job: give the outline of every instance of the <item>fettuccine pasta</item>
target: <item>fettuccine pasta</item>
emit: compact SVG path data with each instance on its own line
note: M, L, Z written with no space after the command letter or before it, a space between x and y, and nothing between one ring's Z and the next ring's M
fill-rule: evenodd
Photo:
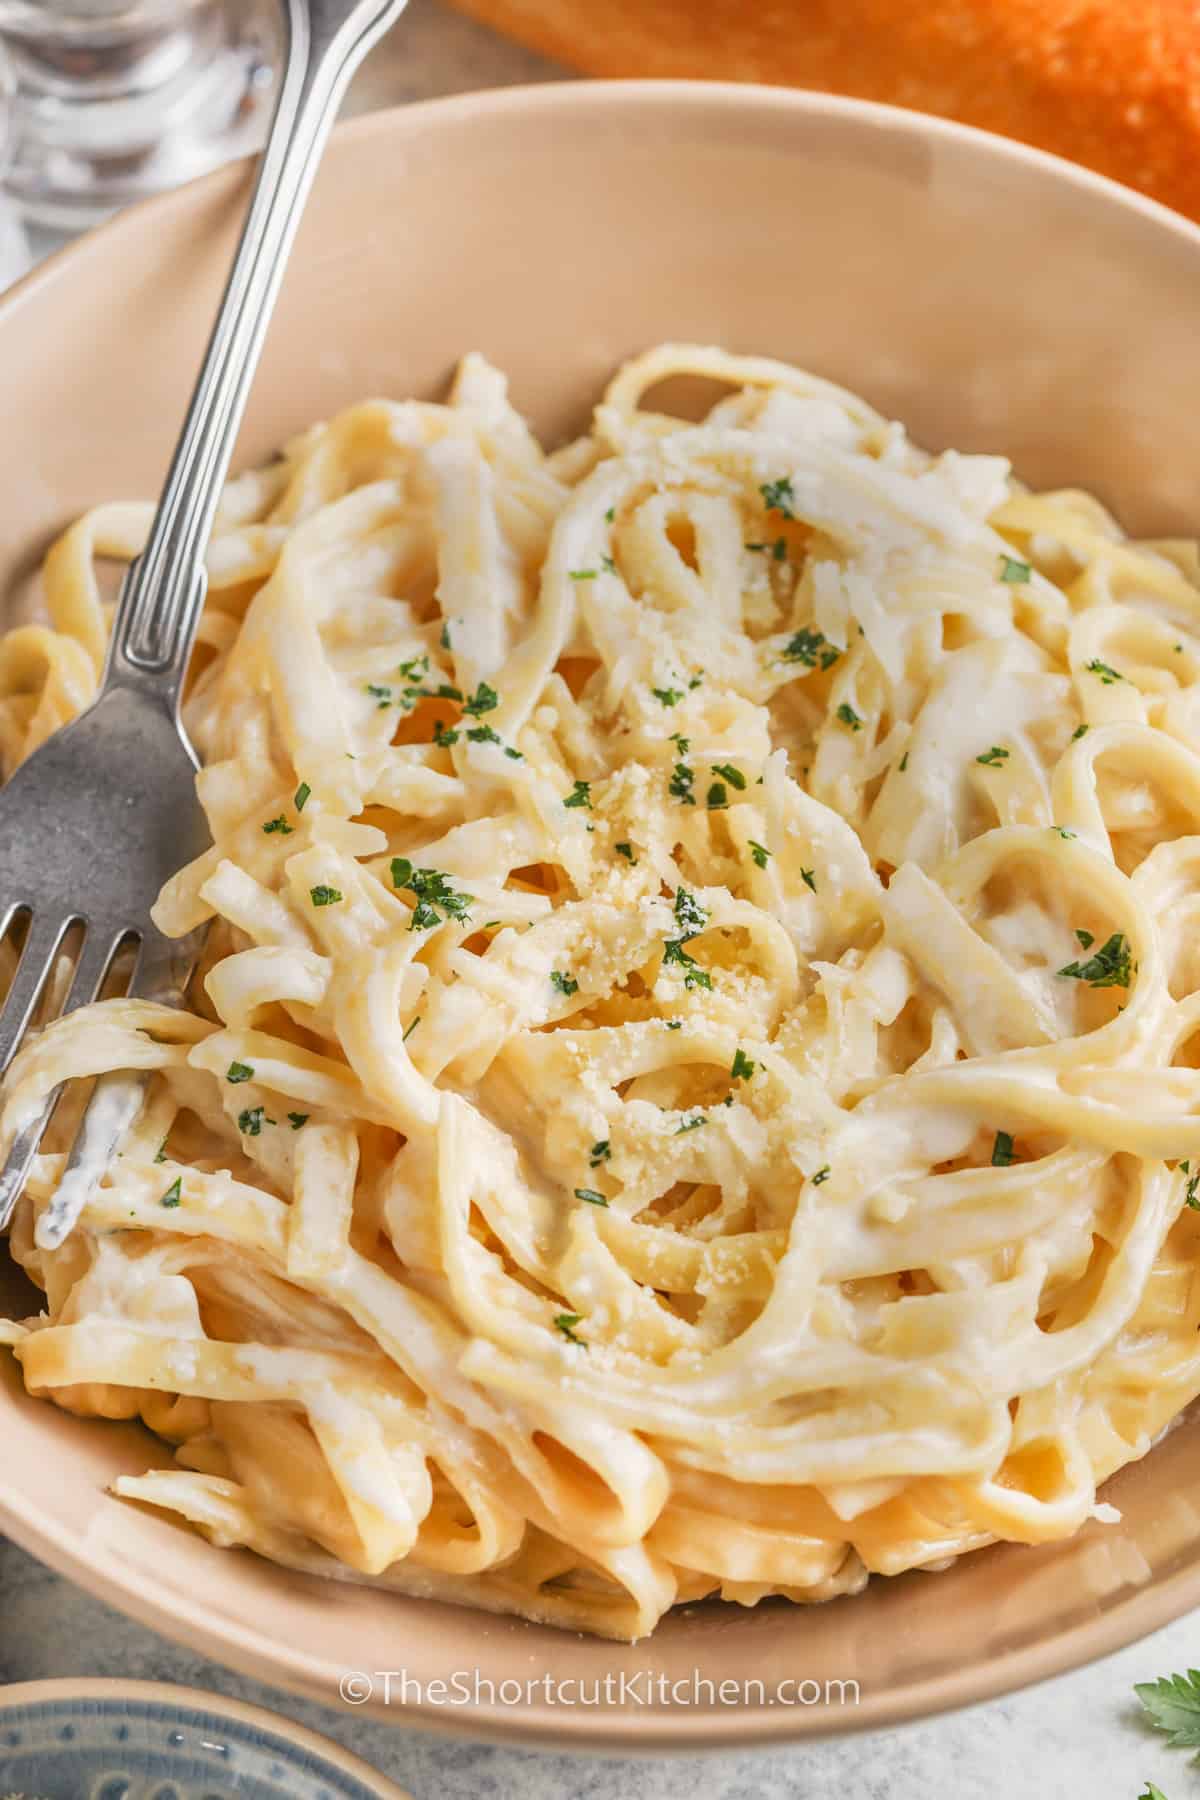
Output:
M1000 1539L1037 1544L1111 1516L1096 1485L1149 1447L1200 1388L1200 601L1195 547L1133 542L1082 492L1026 493L998 456L925 455L860 399L781 363L664 346L619 373L584 439L544 454L482 357L465 358L447 405L370 401L314 428L227 490L209 553L210 596L185 704L213 846L166 885L155 918L170 937L208 928L200 969L181 1008L113 997L48 1025L23 1048L5 1086L0 1151L58 1081L148 1071L145 1106L61 1247L42 1228L65 1164L65 1126L38 1159L11 1241L46 1310L0 1326L30 1390L79 1413L144 1420L175 1455L115 1491L284 1564L632 1640L681 1600L822 1600ZM149 509L106 505L69 530L45 565L45 616L0 640L0 754L7 772L94 694L111 617L96 563L139 551ZM722 396L699 425L648 408L649 389L679 373L720 382Z

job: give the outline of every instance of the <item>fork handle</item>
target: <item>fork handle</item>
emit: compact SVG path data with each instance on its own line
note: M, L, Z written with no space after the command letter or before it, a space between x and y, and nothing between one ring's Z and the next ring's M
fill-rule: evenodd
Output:
M364 55L404 9L405 0L286 0L286 53L278 98L246 223L145 550L129 567L121 591L101 688L147 685L175 706L207 591L204 554L262 345L303 207L327 136L351 75Z

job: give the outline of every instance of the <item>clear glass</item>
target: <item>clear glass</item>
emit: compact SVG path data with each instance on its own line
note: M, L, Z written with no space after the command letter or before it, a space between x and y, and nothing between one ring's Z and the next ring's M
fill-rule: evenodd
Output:
M276 0L0 0L0 56L6 58L12 89L7 163L0 182L28 219L60 229L79 229L120 206L178 183L259 145L265 132L280 43Z

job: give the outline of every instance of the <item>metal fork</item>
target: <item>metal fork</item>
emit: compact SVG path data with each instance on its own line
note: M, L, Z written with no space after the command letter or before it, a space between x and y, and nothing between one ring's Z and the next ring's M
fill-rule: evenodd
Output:
M180 692L206 592L204 553L255 368L307 193L347 83L361 59L404 9L407 0L285 0L287 46L279 95L243 234L145 550L126 571L98 696L86 712L31 755L0 794L0 935L25 911L30 919L18 967L0 1014L0 1077L21 1045L71 927L82 926L83 940L63 1011L96 999L119 947L133 938L139 944L129 992L148 998L180 1000L199 950L197 937L172 944L151 923L150 908L167 876L203 849L209 836L195 793L196 758L179 721ZM141 1105L145 1079L116 1074L101 1077L89 1101L54 1204L39 1219L38 1243L50 1248L65 1239ZM7 1228L61 1089L54 1089L37 1117L22 1124L0 1176L0 1233Z

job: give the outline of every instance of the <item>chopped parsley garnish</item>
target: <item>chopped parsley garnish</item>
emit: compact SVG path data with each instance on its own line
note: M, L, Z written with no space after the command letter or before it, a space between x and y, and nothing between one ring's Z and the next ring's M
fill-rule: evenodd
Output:
M767 847L754 840L747 840L752 855L752 859L759 868L765 870L772 853Z
M310 889L310 897L313 907L322 907L340 902L345 898L341 891L334 887L322 884L318 884Z
M709 810L718 810L726 808L728 804L728 797L725 785L719 782L714 782L709 786L706 796L706 805Z
M450 878L445 872L429 868L414 869L408 858L396 857L391 860L391 875L394 888L410 890L418 901L411 915L410 930L427 930L443 923L446 918L465 921L474 902L471 896L456 892L449 886Z
M977 756L974 760L979 764L986 766L998 766L1004 763L1009 757L1010 753L1008 749L993 745L988 751Z
M453 728L446 728L441 719L435 721L432 740L435 745L442 748L449 748L458 742L460 734L458 730Z
M769 482L760 484L759 490L765 507L769 510L780 512L785 519L794 519L796 515L793 509L795 497L791 479L785 476Z
M511 760L524 760L524 755L520 750L512 746L505 746L504 755Z
M682 1022L678 1020L670 1020L665 1022L665 1026L667 1030L676 1031L682 1029Z
M1130 948L1123 932L1115 932L1092 957L1085 962L1074 961L1057 972L1059 976L1085 981L1094 988L1118 986L1128 988L1132 972Z
M563 804L565 808L591 808L590 781L576 779L570 794L564 797Z
M1089 728L1087 723L1081 723L1072 734L1072 741L1075 741L1083 737L1087 732Z
M710 975L698 966L695 960L683 947L684 939L667 940L664 946L662 962L664 966L673 965L683 968L685 989L700 988L707 991L712 991L712 980Z
M1074 934L1082 948L1089 950L1095 941L1094 934L1084 929L1077 928Z
M899 764L899 772L903 773L906 771L908 764L909 754L906 750Z
M177 1177L161 1197L160 1205L167 1208L175 1208L181 1204L182 1196L182 1188L181 1177Z
M575 1188L573 1197L590 1204L604 1207L608 1206L609 1202L607 1197L595 1190L587 1188Z
M686 757L690 749L690 739L680 733L672 733L669 740L674 744L680 757Z
M688 765L679 761L674 767L668 789L670 795L684 804L695 805L695 797L691 790L694 784L694 773Z
M553 1323L555 1327L568 1341L581 1347L587 1348L586 1342L577 1336L574 1329L581 1321L582 1315L564 1312L555 1316Z
M480 681L473 695L463 702L463 713L478 717L498 707L499 697L496 691L486 681Z
M311 794L311 787L303 781L295 792L294 803L297 812L302 812Z
M815 871L811 868L801 868L801 878L814 894L818 891L815 876Z
M167 1161L166 1150L167 1138L164 1138L161 1143L157 1152L153 1160L155 1164L160 1164Z
M578 992L579 985L577 979L566 973L556 970L551 972L550 979L554 988L566 997L571 997Z
M1008 1167L1014 1162L1014 1146L1012 1134L1002 1131L996 1131L990 1161L992 1167Z
M239 1084L252 1079L254 1072L253 1066L235 1060L229 1066L226 1072L226 1080L231 1084Z
M684 696L683 691L672 688L656 688L651 689L653 695L664 707L673 708Z
M781 536L775 540L771 547L772 559L776 562L781 562L786 559L788 549L787 540Z
M449 629L449 621L443 623L439 641L442 648L448 651L452 648L451 643Z
M388 707L393 701L393 692L392 687L371 683L365 684L364 691L376 699L380 710Z
M287 1115L288 1120L293 1131L297 1131L303 1127L308 1121L310 1114L293 1111L289 1111Z
M273 1125L277 1122L273 1119L265 1116L265 1108L261 1105L254 1108L245 1110L239 1115L237 1123L239 1131L248 1136L259 1136L264 1123Z
M681 941L687 941L705 930L709 921L709 913L696 899L690 891L681 886L676 893L674 901L674 914L681 933Z
M428 672L430 667L430 662L427 654L423 654L405 661L398 666L398 673L408 681L415 681Z
M615 575L617 572L616 566L611 556L604 554L601 558L601 566L604 572Z
M1076 832L1068 828L1056 825L1050 828L1055 832L1064 840L1069 840L1073 839L1077 836Z
M732 764L712 764L712 773L720 777L732 787L739 791L745 790L747 784L745 775Z
M707 1125L708 1121L707 1116L703 1113L696 1113L684 1119L677 1128L675 1135L680 1135Z
M281 835L291 835L294 829L287 821L285 816L281 814L263 824L262 829L265 834L277 833Z
M421 1021L421 1015L416 1015L409 1023L402 1035L402 1042L407 1042L408 1038L415 1032Z
M636 866L637 859L633 851L631 843L627 841L616 842L614 846L615 853L619 854L632 864Z
M807 667L829 669L841 654L837 648L829 644L822 633L805 627L795 633L784 647L781 654L783 660L800 663Z
M812 1176L811 1181L814 1187L823 1184L830 1176L832 1172L830 1164L824 1165Z
M1099 659L1093 659L1084 666L1088 672L1098 675L1104 685L1111 685L1126 678L1121 673Z
M847 726L851 731L856 732L862 729L864 722L849 703L843 702L837 707L836 714L838 720Z
M615 517L615 506L610 506L606 511L604 515L605 522L612 523Z
M589 1153L589 1166L595 1168L611 1159L611 1147L610 1140L600 1140L593 1144Z
M500 736L488 723L468 729L466 734L469 741L474 742L485 742L499 744L503 742Z
M688 682L688 688L690 692L702 686L703 676L703 672L700 672L690 678Z
M748 1080L754 1075L757 1065L752 1059L748 1058L739 1046L736 1050L730 1070L730 1077L734 1080Z
M1200 1185L1200 1171L1192 1173L1187 1162L1183 1162L1180 1166L1189 1177L1185 1192L1185 1204L1191 1209L1200 1211L1200 1200L1197 1190Z
M1031 564L1006 554L1000 556L1000 581L1010 584L1021 584L1029 582L1031 578Z
M595 569L580 569L569 571L569 578L573 581L579 582L596 579L599 571Z

